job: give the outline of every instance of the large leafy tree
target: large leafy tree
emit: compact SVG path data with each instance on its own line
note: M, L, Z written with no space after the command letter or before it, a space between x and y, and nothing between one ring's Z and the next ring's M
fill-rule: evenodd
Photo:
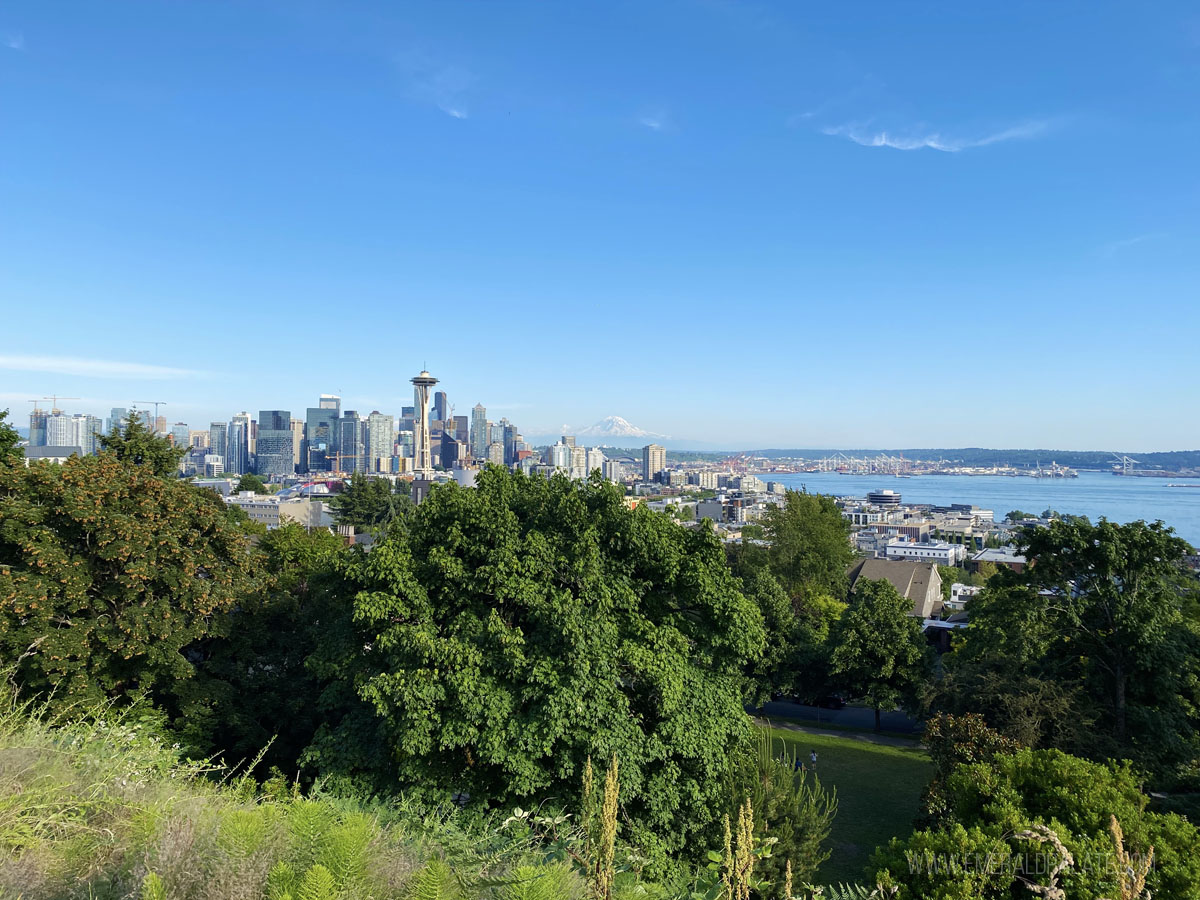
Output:
M770 568L793 597L803 598L822 594L843 598L847 592L847 570L855 557L849 541L850 527L831 496L788 490L782 505L769 508L763 521L770 545L768 555Z
M596 478L583 483L510 474L494 466L482 472L474 489L439 485L404 523L347 568L347 578L357 590L353 613L362 631L342 668L379 722L389 757L368 761L404 785L442 797L462 791L478 804L505 804L550 796L571 803L586 759L620 759L622 805L636 843L654 853L704 845L695 838L723 810L730 755L744 751L750 726L742 707L747 668L764 648L761 613L743 596L727 568L718 539L707 530L687 530L664 515L627 507L619 489ZM311 757L336 770L342 750L372 736L361 715L352 715L318 740Z
M386 526L399 517L403 516L412 506L410 488L407 482L399 481L394 485L386 478L373 478L361 473L354 473L341 492L332 496L331 507L340 523L351 525L360 530L367 530Z
M111 454L124 463L145 467L159 477L166 477L177 473L180 461L187 451L185 447L176 447L169 441L153 433L147 426L138 412L132 411L123 427L115 424L109 433L98 438L101 451Z
M257 578L244 535L232 525L218 496L180 481L158 477L150 466L124 462L113 452L70 460L60 466L0 467L0 656L14 666L14 679L30 692L53 692L57 703L91 702L149 691L156 697L174 696L179 684L192 676L200 642L224 613L253 587Z
M972 604L972 624L959 648L948 661L947 708L976 709L999 726L1023 724L1010 713L1028 707L1021 698L1034 693L1061 704L1060 720L1095 723L1083 732L1043 726L1031 730L1034 743L1058 744L1089 756L1127 756L1156 769L1195 757L1200 646L1194 619L1196 580L1180 563L1189 546L1160 523L1133 522L1125 525L1076 519L1022 532L1017 544L1032 564L1022 574L1001 573ZM1048 707L1039 701L1043 718Z
M3 409L0 413L0 465L10 464L19 460L23 455L19 445L19 436L16 430L5 421L10 411Z
M932 652L921 632L920 622L910 615L911 604L887 581L859 580L845 612L834 622L829 639L831 645L830 670L832 678L854 696L863 699L874 709L876 731L880 726L880 712L912 701L930 673Z

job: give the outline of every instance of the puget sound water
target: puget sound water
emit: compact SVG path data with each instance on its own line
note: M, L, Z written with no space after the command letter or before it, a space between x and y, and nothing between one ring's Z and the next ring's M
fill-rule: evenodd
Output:
M1102 517L1121 523L1142 519L1151 522L1160 519L1194 546L1200 546L1200 479L1158 478L1115 476L1108 472L1080 471L1078 478L1038 478L1028 477L927 475L904 477L884 475L844 475L837 473L760 474L764 481L778 481L797 490L803 485L809 492L863 498L869 490L890 489L902 494L902 502L943 505L962 503L992 509L998 522L1009 512L1017 509L1036 515L1050 508L1062 513L1087 516L1093 523ZM1167 487L1171 484L1197 484L1195 488Z

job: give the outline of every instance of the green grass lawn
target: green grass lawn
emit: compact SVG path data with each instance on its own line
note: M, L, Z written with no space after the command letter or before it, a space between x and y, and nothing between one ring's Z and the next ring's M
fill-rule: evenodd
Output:
M932 774L932 766L925 751L916 748L881 746L857 739L804 734L773 727L773 740L786 741L807 765L810 750L817 750L816 773L825 787L836 787L839 806L830 837L831 856L819 873L823 882L863 881L865 868L876 846L886 843L890 838L910 834L921 795Z

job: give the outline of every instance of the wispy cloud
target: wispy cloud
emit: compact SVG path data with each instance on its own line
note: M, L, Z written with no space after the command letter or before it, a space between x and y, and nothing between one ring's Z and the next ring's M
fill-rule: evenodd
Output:
M1106 244L1101 248L1101 252L1105 255L1109 255L1139 244L1150 241L1158 240L1166 237L1168 234L1161 232L1155 232L1135 236L1130 238L1114 241Z
M1028 140L1044 134L1050 127L1050 122L1043 120L1031 120L1010 127L969 137L956 137L937 132L914 130L897 131L875 130L866 125L853 123L821 128L823 134L845 138L863 146L874 147L885 147L900 150L932 149L944 152L955 152L1015 140Z
M642 110L635 120L638 125L652 131L662 133L676 131L675 123L667 110L663 108L651 108Z
M25 50L25 41L23 33L5 33L1 39L6 48L18 51Z
M417 50L410 50L397 55L395 61L408 80L408 91L415 100L433 105L452 118L465 119L469 116L467 96L475 81L473 74L462 65L442 63Z
M64 375L103 378L136 379L174 379L200 376L205 373L194 370L132 362L80 358L5 354L0 356L0 369L29 372L43 372Z

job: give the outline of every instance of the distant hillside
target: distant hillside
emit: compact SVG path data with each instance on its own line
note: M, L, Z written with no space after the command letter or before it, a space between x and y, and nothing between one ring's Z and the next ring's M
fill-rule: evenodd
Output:
M975 466L1007 465L1021 467L1053 462L1077 468L1107 469L1111 467L1114 451L1080 451L1045 449L934 448L933 448L907 448L903 449L770 449L755 451L758 455L770 458L790 457L821 458L841 452L854 456L902 455L906 458L925 460L944 460ZM1148 469L1158 468L1171 470L1186 467L1200 466L1200 450L1172 451L1128 454L1138 461L1138 467Z

